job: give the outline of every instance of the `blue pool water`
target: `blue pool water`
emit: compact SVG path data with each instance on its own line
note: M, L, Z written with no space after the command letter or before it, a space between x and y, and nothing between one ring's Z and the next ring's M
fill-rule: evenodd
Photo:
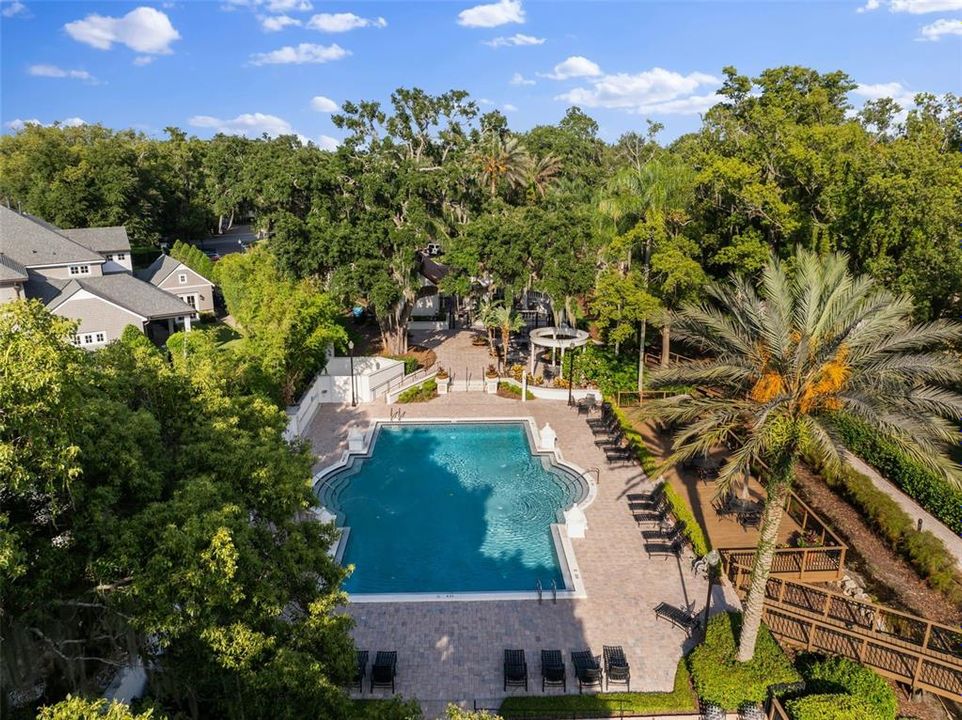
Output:
M502 423L412 424L381 426L371 458L355 460L352 467L331 478L320 489L321 502L338 514L338 524L351 527L342 562L356 567L344 586L349 593L375 593L533 591L539 578L546 590L553 579L561 590L565 587L549 525L560 520L560 512L580 500L587 488L572 474L554 467L544 456L532 455L524 425L519 422Z

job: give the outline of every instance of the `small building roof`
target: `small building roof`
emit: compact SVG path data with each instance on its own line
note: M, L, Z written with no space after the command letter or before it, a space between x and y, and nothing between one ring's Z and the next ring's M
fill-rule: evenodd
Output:
M198 272L181 261L166 254L161 254L146 268L137 272L137 277L156 286L160 285L162 282L181 267L186 268L202 279L213 285L212 281L202 275Z
M47 307L52 310L60 306L79 290L82 289L150 320L197 314L194 309L175 296L138 279L127 273L117 273L96 277L70 280L62 289L59 294L47 303Z
M6 255L0 252L0 283L22 283L28 281L28 274L26 269L22 265Z
M65 236L55 227L29 215L23 215L5 206L0 205L0 252L27 268L76 263L101 264L106 261L100 255Z
M112 226L110 227L100 227L65 229L61 231L68 238L97 253L118 252L129 252L131 248L129 239L124 226Z

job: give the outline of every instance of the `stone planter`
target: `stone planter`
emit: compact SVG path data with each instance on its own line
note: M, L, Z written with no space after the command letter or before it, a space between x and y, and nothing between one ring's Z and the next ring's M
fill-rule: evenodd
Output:
M446 378L436 377L437 389L438 394L441 395L448 394L449 390L450 378L444 377Z
M499 381L499 377L485 377L485 392L489 394L496 394L498 389Z

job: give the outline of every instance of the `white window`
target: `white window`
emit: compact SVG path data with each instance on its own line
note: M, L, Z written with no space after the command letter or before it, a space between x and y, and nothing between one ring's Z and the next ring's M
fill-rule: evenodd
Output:
M118 253L116 256L116 260L119 261L124 261L126 257L125 253Z
M80 347L88 347L106 344L106 335L105 331L95 331L93 332L87 332L76 335L72 340L73 344Z
M105 255L105 259L108 261L112 261L114 260L114 256L113 255L108 253L108 254Z
M178 282L181 284L186 284L187 282L187 274L185 273L180 273L178 276Z
M192 308L196 309L196 295L192 294L183 295L179 296L184 302Z
M89 265L71 265L69 268L69 275L86 275L90 273Z

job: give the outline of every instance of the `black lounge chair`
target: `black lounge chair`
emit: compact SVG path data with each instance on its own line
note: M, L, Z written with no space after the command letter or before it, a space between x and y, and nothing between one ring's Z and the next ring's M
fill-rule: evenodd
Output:
M626 691L630 693L630 667L623 650L622 646L603 646L604 665L605 675L605 687L606 692L611 682L626 684Z
M362 688L363 680L366 675L369 655L368 651L357 651L356 656L356 668L354 677L352 687L356 686L358 691L362 693Z
M541 650L541 664L542 692L544 692L546 685L560 685L566 693L566 670L562 654L560 650Z
M686 635L690 636L692 630L700 626L700 618L688 609L684 609L673 606L666 603L660 603L654 610L656 617L666 619L674 625L685 630Z
M684 547L684 536L679 536L669 542L646 542L644 546L649 558L659 556L669 557L674 556L676 557L680 555Z
M640 531L644 540L654 542L658 541L665 542L672 542L684 532L687 526L685 521L679 521L668 530L656 529L658 530L646 530Z
M660 501L652 510L632 510L633 517L637 523L647 522L658 523L663 523L667 520L670 510L666 503Z
M579 686L579 694L583 691L583 686L588 686L597 685L601 691L603 678L603 671L596 657L593 656L590 651L572 651L571 656Z
M397 651L378 651L371 669L370 683L370 687L372 694L375 687L390 687L393 693L395 690L395 683L397 660Z
M508 686L523 686L527 692L528 688L528 670L526 662L524 650L504 649L504 656L503 671L504 689L506 692Z
M631 448L619 446L608 446L603 448L606 458L609 463L616 462L632 462L635 458L635 453Z

